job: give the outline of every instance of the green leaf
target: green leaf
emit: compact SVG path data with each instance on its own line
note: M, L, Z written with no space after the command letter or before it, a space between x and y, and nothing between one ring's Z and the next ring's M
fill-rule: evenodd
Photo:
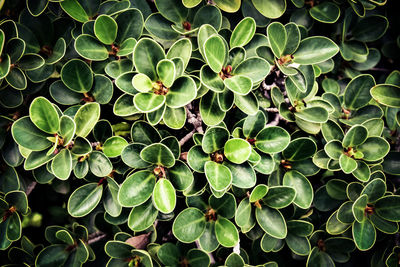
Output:
M72 170L72 159L71 152L67 149L62 149L54 158L51 164L51 169L53 174L58 178L62 180L67 180L69 177Z
M365 194L363 194L353 203L352 208L352 212L354 217L356 221L361 223L364 219L365 215L365 210L367 206L368 202L368 196Z
M6 55L1 57L0 68L0 79L2 79L6 77L9 74L11 62L10 59L10 57L7 53Z
M187 8L183 6L182 1L176 1L160 0L156 0L155 3L158 10L161 14L163 16L167 19L177 24L181 24L185 21L188 14L188 10Z
M273 52L276 58L280 58L282 56L287 44L287 33L285 27L279 22L274 22L270 24L269 24L267 28L267 33L270 44L271 49Z
M379 15L372 15L361 19L357 24L352 31L354 39L363 42L371 42L377 40L382 37L385 33L389 25L389 23L386 17Z
M164 95L159 95L152 93L139 93L134 96L134 97L133 101L135 105L136 108L140 111L147 113L155 111L159 109L164 105L166 98Z
M252 57L245 60L240 63L232 72L233 75L243 75L249 77L253 82L253 84L256 84L260 82L265 79L265 78L269 73L271 68L269 63L265 60L261 58L256 57Z
M109 45L113 44L117 36L118 28L118 26L115 20L111 17L107 15L100 15L100 16L96 18L94 26L94 32L97 38L103 43Z
M210 160L210 158L209 154L205 153L200 145L194 145L196 146L191 147L189 151L188 150L187 160L188 164L191 168L197 172L204 173L204 163Z
M234 247L239 241L239 234L236 227L232 222L225 218L221 216L219 216L215 223L215 234L218 241L222 246L227 247Z
M283 151L290 143L290 136L288 132L284 129L280 127L276 126L272 126L264 129L257 134L256 139L255 146L263 152L268 153L275 153Z
M229 138L229 133L227 129L219 126L215 126L217 127L210 127L205 133L202 140L202 148L204 152L210 154L219 150L223 148L226 142Z
M353 237L355 244L359 250L363 251L368 250L374 245L376 238L376 232L375 228L369 219L365 218L362 222L357 222L356 220L353 224L352 231Z
M303 39L300 43L298 48L294 54L293 62L296 63L305 65L316 64L323 62L331 58L336 55L339 51L339 47L331 40L325 37L319 36L314 36Z
M245 119L243 126L243 135L247 138L253 138L265 127L266 121L267 120L266 116L263 111L258 111L255 115L249 116Z
M178 108L174 108L166 107L165 114L164 112L163 119L164 122L169 128L174 129L180 129L185 125L186 119L187 118L186 109L183 107Z
M103 153L96 151L95 151L90 154L89 159L89 164L90 170L95 176L102 177L106 176L110 174L112 170L112 165L110 161Z
M154 206L151 199L149 199L144 203L140 205L133 208L130 213L128 219L128 227L134 231L143 231L150 227L155 221L157 217L158 213L158 211Z
M137 121L133 123L131 130L131 138L133 142L140 143L148 145L161 141L161 137L158 131L152 126L148 123L144 121Z
M298 206L303 209L307 209L310 207L313 200L314 195L312 186L309 180L303 175L300 172L296 171L290 171L286 173L285 173L282 184L285 186L289 186L295 189L296 191L296 196L293 202Z
M76 125L76 134L77 136L86 137L91 131L99 119L100 115L100 106L98 103L92 102L94 103L87 103L79 108L75 115L74 120L74 121Z
M246 95L252 90L253 84L252 80L249 77L241 75L237 75L230 78L224 79L223 83L228 89L239 95Z
M224 153L227 159L232 162L238 164L240 164L248 160L250 156L251 152L251 144L246 141L242 139L238 138L234 138L227 141L224 146Z
M287 228L285 220L282 214L276 209L270 208L266 206L261 206L261 208L256 208L256 219L261 228L268 234L273 237L275 238L282 239L286 237L287 235Z
M64 265L64 264L67 260L70 254L65 249L69 246L65 244L55 244L47 247L41 250L37 256L35 263L36 266L41 267L47 267L60 265Z
M232 180L232 176L231 172L228 167L225 166L212 161L207 161L204 166L206 177L211 187L216 191L223 191L227 189L231 184Z
M201 98L200 103L200 114L205 124L210 126L215 125L216 125L221 122L224 118L226 114L224 111L222 111L219 105L218 100L218 94L214 92L210 91L209 91Z
M233 185L239 188L253 188L256 183L256 175L252 167L249 163L235 164L231 163L227 161L224 161L223 165L224 165L229 168L229 169L232 174L232 185Z
M91 88L93 84L93 76L92 71L88 65L88 64L83 61L79 59L71 59L67 63L63 65L60 75L61 75L61 79L66 86L70 89L76 92L83 93L88 92Z
M89 20L89 16L84 9L81 4L78 0L67 0L60 2L60 5L63 10L70 16L75 20L79 21L80 22L85 22Z
M251 202L255 202L263 198L267 193L269 188L265 185L263 184L259 184L253 189L250 195L249 200Z
M204 44L204 53L205 59L208 64L212 70L216 73L219 73L224 65L225 62L227 57L227 53L224 41L219 35L213 35L207 39Z
M395 85L385 84L379 84L371 88L370 93L373 98L379 103L386 106L398 108L400 107L400 87Z
M248 115L252 115L256 114L259 109L259 103L257 98L253 92L250 92L250 93L244 96L236 94L234 100L234 104L244 113Z
M133 61L137 71L146 75L153 81L157 81L157 74L156 67L159 61L165 58L164 49L157 43L151 39L147 38L143 38L138 41L135 47L133 53Z
M86 59L95 61L99 61L106 60L109 56L109 54L107 48L100 42L94 37L88 34L81 34L76 38L75 43L75 49L79 55Z
M396 195L397 196L393 195L394 196L386 196L381 198L377 200L374 206L375 211L377 215L378 215L382 218L389 221L399 222L400 220L400 209L399 211L400 203L400 197Z
M188 166L186 164L179 160L177 160L174 166L168 170L168 173L169 179L176 190L180 191L184 191L185 190L192 185L194 181L194 177L192 172Z
M267 194L263 200L263 202L267 205L272 208L280 209L286 207L291 204L294 200L296 196L296 192L294 188L286 186L272 186L274 187L270 187Z
M342 141L343 147L349 148L347 147L355 147L363 143L364 143L368 136L368 132L367 128L361 125L353 125L348 131L344 137L343 142Z
M301 237L294 234L292 234L289 232L285 239L285 241L288 246L294 253L298 255L305 256L309 255L311 248L310 241L305 237Z
M185 70L189 62L190 58L192 54L192 45L188 38L182 38L177 41L170 47L168 51L167 56L168 59L172 59L176 57L178 57L182 59L184 64L184 68Z
M174 62L168 59L164 59L160 61L159 61L156 67L157 72L158 76L163 84L163 85L167 87L171 87L174 82L176 77L175 78L176 72Z
M128 142L123 138L119 136L114 136L109 138L104 142L103 147L103 152L107 157L111 158L119 156L122 152L124 148L128 145Z
M325 252L320 250L318 247L314 247L309 255L307 259L307 267L315 267L322 266L331 267L335 267L335 264L329 254Z
M236 47L242 47L249 43L253 37L255 33L256 29L256 24L255 20L251 17L246 17L239 22L233 31L230 40L230 46L231 48Z
M290 161L299 161L312 157L316 152L317 151L317 147L315 143L312 139L308 138L301 137L291 141L288 147L284 150L282 154L284 158Z
M47 138L49 135L41 131L33 124L28 116L21 118L14 122L11 128L12 135L16 143L21 146L33 151L39 151L43 150L47 148L52 144ZM58 119L58 115L56 113L57 117Z
M379 178L374 178L376 179L371 180L364 188L361 193L362 194L366 194L368 197L368 201L369 203L373 203L382 197L383 197L386 191L386 186L385 181Z
M165 179L160 179L156 184L153 191L153 201L154 205L160 212L165 213L169 213L173 211L176 205L176 197L175 190L172 184L169 180Z
M216 0L215 3L220 9L224 11L229 13L233 13L239 10L241 3L241 1L239 0Z
M148 200L152 194L154 187L155 187L156 179L155 175L151 172L147 170L142 170L135 173L127 177L123 183L121 184L120 189L118 193L118 200L120 204L124 207L134 207L142 204Z
M97 206L101 199L103 190L103 186L98 186L97 183L90 183L80 187L73 192L70 196L67 206L68 212L71 216L78 217L82 217L87 215Z
M305 121L307 122L316 123L325 123L328 119L329 114L328 113L326 109L322 107L314 106L316 107L311 107L300 110L294 113L295 117Z
M389 143L384 139L380 137L368 137L366 141L362 144L357 147L357 151L359 151L363 153L363 159L367 161L376 161L381 159L385 157L388 153L390 149Z
M196 91L197 89L195 81L190 77L188 76L182 76L177 79L176 79L166 95L166 105L172 108L177 108L182 107L188 104L193 100L195 99L196 95Z
M184 6L188 8L192 8L198 5L201 1L202 0L183 0L182 2Z
M341 154L339 158L339 162L340 166L344 173L348 174L354 171L357 167L357 162L352 158L344 154Z
M169 148L165 145L161 143L157 143L148 146L143 149L140 153L140 157L145 161L154 164L163 166L168 168L172 167L175 163L175 159L173 154Z
M177 215L175 219L172 227L172 231L175 237L180 241L184 243L191 243L198 239L203 233L205 229L206 224L206 220L204 215L199 209L195 208L187 208Z
M340 11L339 7L335 4L331 2L323 2L313 7L309 10L310 16L319 21L325 23L334 23L338 20L340 15Z
M59 128L59 119L58 114L53 104L43 97L36 97L32 102L29 109L30 116L33 123L41 130L47 133L53 134L57 132Z
M346 107L351 110L358 109L368 104L369 101L371 100L370 89L375 86L375 81L372 75L367 74L363 74L356 77L349 82L345 89L344 96L344 102Z
M252 0L252 2L255 8L264 16L268 18L274 19L278 18L283 15L286 9L286 0L273 0L269 1L257 0Z

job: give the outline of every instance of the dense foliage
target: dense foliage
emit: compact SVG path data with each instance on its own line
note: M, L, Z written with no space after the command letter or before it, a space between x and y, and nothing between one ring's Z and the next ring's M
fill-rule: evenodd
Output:
M399 15L394 1L377 0L108 0L2 0L0 27L0 259L1 265L50 267L61 266L273 266L398 266L400 261L400 194L400 75L399 66L400 48Z

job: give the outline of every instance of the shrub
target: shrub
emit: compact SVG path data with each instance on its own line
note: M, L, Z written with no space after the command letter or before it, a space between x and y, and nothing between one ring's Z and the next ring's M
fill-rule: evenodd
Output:
M341 266L399 266L399 246L400 198L398 194L400 167L400 73L397 69L400 49L399 20L394 1L374 0L329 1L271 0L148 0L4 0L0 2L2 18L0 25L0 149L2 157L0 176L0 260L6 266L221 266Z

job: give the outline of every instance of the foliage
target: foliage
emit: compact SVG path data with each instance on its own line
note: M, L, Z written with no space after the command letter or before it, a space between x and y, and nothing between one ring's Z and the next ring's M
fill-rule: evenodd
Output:
M0 151L2 155L0 173L0 259L4 266L174 266L332 266L344 264L370 266L399 266L400 183L400 77L399 66L400 44L399 21L393 1L375 0L290 0L154 0L9 0L0 2Z

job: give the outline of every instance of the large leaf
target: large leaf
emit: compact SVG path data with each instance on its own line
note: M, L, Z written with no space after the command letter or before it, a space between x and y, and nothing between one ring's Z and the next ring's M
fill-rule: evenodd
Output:
M37 97L32 102L29 109L30 117L33 123L41 130L47 133L53 134L57 132L59 128L59 117L57 112L53 104L49 102L46 98L42 97Z
M157 43L151 39L147 38L143 38L138 41L135 47L133 53L133 61L136 68L138 72L145 74L152 80L155 81L157 80L157 74L156 67L159 61L165 58L164 49Z
M379 84L371 88L370 92L372 96L377 102L386 106L399 108L400 106L400 87L395 85L387 84Z
M69 214L75 217L82 217L87 215L97 206L101 199L103 188L102 186L98 186L97 183L90 183L80 187L73 192L69 198L67 207Z
M205 164L204 168L207 179L211 187L216 191L221 191L225 190L231 185L232 179L232 174L228 167L225 166L212 161L207 161Z
M92 102L94 103L88 103L80 107L76 113L74 119L74 121L76 125L76 134L77 136L86 137L91 131L97 122L100 116L100 106L98 103Z
M224 65L227 55L226 47L224 43L224 41L221 36L217 35L214 35L209 38L206 41L204 45L204 53L205 59L208 64L213 71L217 73L219 73Z
M304 39L300 42L299 47L293 55L293 62L300 64L307 65L320 63L325 61L331 58L336 55L339 51L339 47L331 40L325 37L319 36L309 37Z
M274 19L278 18L283 15L286 9L286 0L273 0L269 1L259 0L252 0L252 2L255 8L264 16L268 18Z
M175 237L180 241L185 243L189 243L193 242L200 237L203 233L205 229L206 224L206 220L204 215L199 209L195 208L187 208L177 215L175 219L172 227L172 231Z
M156 177L152 172L145 170L139 171L127 177L125 181L121 185L120 189L118 193L118 200L120 204L124 207L134 207L139 205L143 203L148 199L149 199L153 191L156 181Z
M296 171L290 171L286 173L285 174L283 180L283 185L293 187L296 191L296 196L294 200L294 203L298 206L303 209L308 209L310 206L313 200L314 194L312 186L309 180L303 175L300 172Z
M161 143L156 144L158 143L147 146L140 153L140 157L145 161L154 164L163 166L168 168L173 166L175 163L175 159L173 154L171 150L165 145Z
M32 122L28 116L21 118L14 122L11 129L12 135L16 143L21 146L33 151L39 151L43 150L47 148L52 144L47 138L49 135L39 130ZM56 118L58 119L58 114Z
M254 19L250 17L245 18L239 22L233 31L230 40L230 46L231 48L244 46L248 43L250 42L254 35L256 30L256 23Z
M153 201L154 205L157 209L163 213L169 213L173 211L175 207L176 203L176 197L175 190L173 186L169 180L165 179L160 179L156 184L153 191Z
M72 170L72 158L70 150L66 149L62 149L55 157L51 163L51 165L52 173L58 178L62 180L67 180L69 177Z
M61 79L66 86L70 89L76 92L83 93L88 92L91 88L93 84L93 76L92 71L88 65L88 64L83 61L79 59L72 59L62 66L60 76L61 74Z
M377 214L378 215L384 219L391 221L396 221L396 222L400 221L400 211L398 207L400 206L400 197L398 196L386 196L381 198L376 202L374 207Z
M372 75L367 74L363 74L358 76L351 80L349 84L346 86L344 96L344 102L347 108L351 109L351 110L360 108L364 106L371 100L370 89L375 85L375 81Z
M290 143L290 136L288 132L282 128L277 126L272 126L264 129L257 134L256 139L255 146L263 152L268 153L275 153L283 151Z
M286 237L287 233L287 228L285 220L283 216L278 210L265 206L261 206L261 208L257 208L256 211L256 218L258 223L263 230L268 234L275 238L282 239Z
M359 250L364 251L369 249L374 245L376 238L376 232L375 228L369 219L365 218L362 222L359 222L355 221L352 228L352 232L355 244Z
M113 44L117 36L118 26L115 20L111 17L107 15L100 15L100 16L96 18L94 26L94 32L97 38L103 43L109 45Z
M271 48L276 58L280 58L282 56L287 44L287 33L285 27L279 22L274 22L270 24L269 24L267 28L267 33Z
M225 144L224 149L224 153L228 160L229 160L234 163L239 164L240 164L248 160L250 156L251 152L251 145L246 141L242 139L238 138L228 140Z
M232 222L225 218L221 216L220 215L215 223L215 234L218 241L222 246L227 247L234 247L239 241L239 234L236 227Z

